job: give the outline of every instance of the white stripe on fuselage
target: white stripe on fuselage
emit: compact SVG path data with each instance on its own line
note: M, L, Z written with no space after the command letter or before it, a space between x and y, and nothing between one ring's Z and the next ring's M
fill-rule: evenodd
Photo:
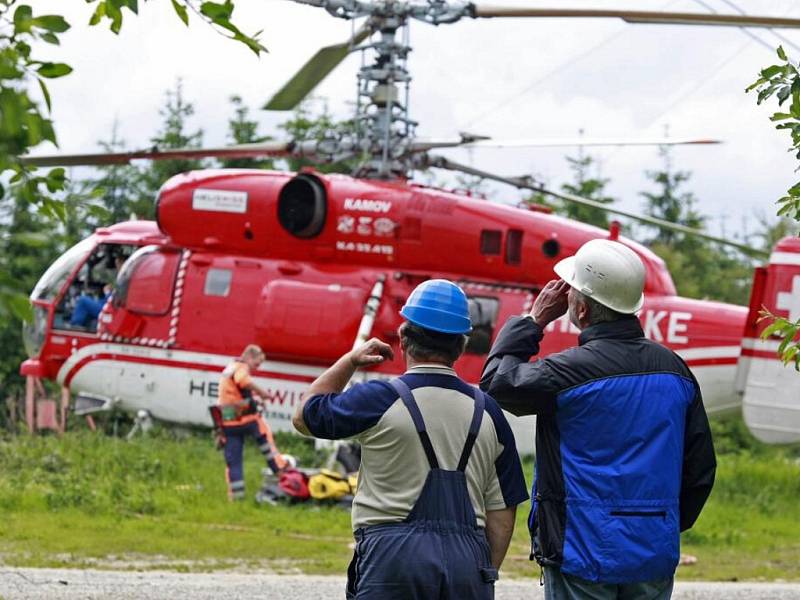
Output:
M743 338L741 343L743 348L754 350L773 352L777 353L781 342L773 340L763 340L759 338Z
M678 350L675 352L685 360L690 360L714 358L737 358L740 354L741 346L720 346L697 348L691 348Z
M57 379L59 383L63 383L68 374L79 362L94 355L103 354L112 354L117 355L119 360L124 361L126 357L171 361L219 367L221 371L234 357L222 355L131 345L111 343L98 343L85 346L72 354L62 366L58 372ZM324 368L278 361L265 361L259 366L259 370L316 377L323 372Z
M774 252L770 255L769 264L780 265L800 265L800 253L790 252Z

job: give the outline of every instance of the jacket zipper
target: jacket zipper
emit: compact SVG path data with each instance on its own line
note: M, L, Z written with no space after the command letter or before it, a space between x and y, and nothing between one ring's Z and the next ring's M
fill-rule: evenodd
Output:
M659 517L666 518L666 511L627 511L619 510L617 511L611 511L611 516L632 517Z

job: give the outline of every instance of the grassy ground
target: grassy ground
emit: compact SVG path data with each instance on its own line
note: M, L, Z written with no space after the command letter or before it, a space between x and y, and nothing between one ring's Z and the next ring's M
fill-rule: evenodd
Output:
M0 563L21 566L95 566L109 568L204 570L260 567L282 572L343 573L351 554L348 512L337 507L301 506L260 507L251 501L232 505L226 500L222 456L213 449L208 436L190 436L179 439L169 432L131 442L78 431L62 438L15 436L0 441ZM698 564L679 568L679 578L726 580L800 580L800 453L796 448L778 449L760 445L747 435L740 421L732 420L716 425L720 467L715 491L695 528L683 537L683 551L698 556ZM538 568L528 561L527 533L524 522L527 510L520 510L517 530L504 570L513 576L538 576ZM259 485L262 460L251 447L246 454L246 477L250 498ZM277 443L309 464L320 459L302 440L280 436Z

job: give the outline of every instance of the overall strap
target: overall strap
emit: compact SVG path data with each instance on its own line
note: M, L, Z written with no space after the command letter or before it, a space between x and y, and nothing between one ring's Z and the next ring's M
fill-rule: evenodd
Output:
M429 463L431 469L439 469L439 465L426 429L424 421L421 413L408 386L400 378L395 378L388 382L395 390L405 405L411 416Z
M462 453L456 470L464 472L480 429L485 405L485 398L483 392L476 387L473 392L474 398L474 409L473 416L470 427Z

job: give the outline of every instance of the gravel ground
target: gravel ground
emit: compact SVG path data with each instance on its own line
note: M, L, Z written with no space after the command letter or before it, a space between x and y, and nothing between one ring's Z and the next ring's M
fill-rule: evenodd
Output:
M168 599L219 600L247 599L306 600L343 598L344 578L338 577L260 574L147 572L55 569L34 569L0 568L0 597L4 600L46 600L142 599ZM687 583L677 583L673 598L679 600L800 600L800 584L762 583ZM543 598L542 588L533 580L500 581L497 588L497 600L534 600Z

